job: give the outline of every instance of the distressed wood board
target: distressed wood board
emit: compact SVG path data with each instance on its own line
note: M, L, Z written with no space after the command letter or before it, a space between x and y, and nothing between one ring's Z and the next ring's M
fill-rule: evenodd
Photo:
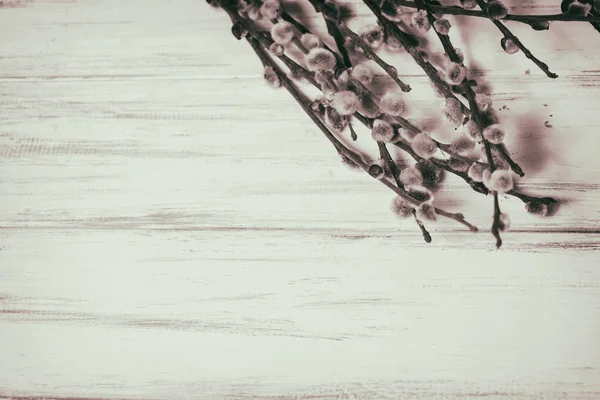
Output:
M500 34L484 19L453 28L452 38L462 47L474 77L488 84L508 133L507 144L527 174L518 184L527 192L560 198L564 203L555 217L542 219L527 215L520 200L502 197L500 206L511 215L512 227L498 252L490 233L492 199L474 193L460 181L448 176L435 202L451 211L461 212L482 230L475 235L446 220L428 225L434 241L426 245L414 224L394 218L389 207L394 194L368 176L346 169L329 143L284 90L272 90L263 83L261 65L246 42L234 40L226 14L200 1L4 1L0 12L0 399L40 399L600 399L600 316L598 135L600 102L599 37L588 24L555 24L546 33L508 24L560 78L550 81L520 54L507 56L499 46ZM412 87L408 112L410 118L443 135L438 104L423 73L403 54L387 55ZM512 2L512 13L553 13L559 7L544 0ZM357 1L352 27L375 21ZM324 29L317 17L307 20L313 30ZM368 135L363 132L358 145L369 146Z

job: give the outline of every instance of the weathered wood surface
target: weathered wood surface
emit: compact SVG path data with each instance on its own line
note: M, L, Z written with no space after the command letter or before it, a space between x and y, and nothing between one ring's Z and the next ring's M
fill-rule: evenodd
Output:
M507 143L528 174L520 182L525 191L562 198L565 203L554 218L540 219L527 215L518 199L501 199L514 224L501 251L495 251L489 230L492 202L449 177L437 203L463 213L483 231L474 235L447 221L429 224L434 243L425 244L413 223L394 219L389 210L392 193L372 179L343 168L335 152L285 91L266 88L262 80L262 67L247 45L231 37L227 15L200 1L5 1L0 15L0 398L331 399L600 399L600 316L598 134L600 102L598 36L588 24L554 24L549 32L535 32L515 23L509 25L561 78L550 81L520 54L506 56L499 47L500 34L482 19L454 31L453 37L490 86L510 137ZM412 87L409 117L443 134L438 105L422 73L402 54L390 58ZM557 6L538 0L512 6L513 13L555 13ZM360 6L355 26L372 21ZM311 26L322 30L322 20L312 19ZM366 134L359 145L369 145Z

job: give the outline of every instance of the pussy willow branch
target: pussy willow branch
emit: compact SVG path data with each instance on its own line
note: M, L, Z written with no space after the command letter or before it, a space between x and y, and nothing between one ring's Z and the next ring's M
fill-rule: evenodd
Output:
M526 15L508 14L501 20L521 22L520 23L530 24L534 22L553 21L591 22L600 22L600 17L594 15L590 12L590 16L584 17L576 16L565 13L561 14L539 15ZM430 4L429 8L433 13L437 13L454 15L471 16L484 18L488 18L488 15L482 11L465 9L458 6L447 6ZM394 3L401 6L412 8L418 8L417 4L413 1L405 0L395 0Z
M548 77L553 79L558 77L558 75L550 71L548 65L541 61L532 54L530 50L526 47L521 42L501 21L497 20L491 20L494 24L503 34L507 38L513 41L513 42L525 55L529 59L541 69ZM477 3L484 13L485 12L487 15L487 3L483 0L476 0Z
M281 70L268 56L257 40L250 33L246 38L263 64L272 68L276 73L282 84L300 105L306 113L333 145L339 153L345 156L367 172L369 165L353 152L351 151L336 138L316 115L311 108L310 102L295 86ZM404 199L415 205L419 205L421 203L414 198L407 192L401 188L394 185L384 178L378 180ZM464 216L461 213L455 214L436 207L435 211L441 215L448 218L453 219L467 226L472 231L476 228L464 220ZM429 242L431 241L428 232L423 231L424 238ZM232 13L228 11L233 20L234 18ZM419 225L423 230L422 224Z
M479 129L479 131L486 153L490 169L493 174L496 168L493 158L490 144L483 135L484 125L475 99L475 95L466 78L462 83L462 87L466 97L467 97L472 115ZM500 218L501 212L499 207L498 192L493 190L494 207L493 220L491 231L496 240L496 247L499 248L502 244L502 240L500 234ZM457 63L462 64L462 63L448 35L441 34L436 29L436 33L451 61ZM417 5L426 10L429 20L432 25L435 19L423 0L416 0Z
M466 182L475 192L486 195L488 194L488 190L482 183L471 180L466 173L455 170L448 165L447 161L434 158L429 160L436 166L458 176ZM298 75L304 77L314 86L318 89L321 89L314 78L314 73L308 71L302 66L284 55L279 57L291 71L296 71ZM524 202L537 201L547 205L557 202L549 197L541 198L524 194L514 189L507 193L522 200ZM259 35L247 21L236 17L235 22L241 24L246 31L251 33L258 39L266 42L262 45L266 48L273 42L268 35ZM416 155L409 144L400 141L393 144L406 152L418 162L425 160L417 155ZM373 120L365 117L356 111L354 117L367 127L371 129ZM310 33L303 25L294 20L296 28L303 33ZM465 221L458 218L453 218L448 216L453 214L445 215L465 225L472 231L474 227ZM444 210L438 209L440 215L443 215Z
M476 182L469 178L467 174L463 172L457 171L450 167L445 160L440 160L435 158L431 158L432 163L438 167L460 177L476 192L484 195L488 195L488 189L480 182ZM513 189L507 193L522 200L523 202L538 201L547 205L557 202L553 198L547 197L543 198L527 195ZM301 76L310 77L309 82L318 89L321 89L314 79L314 73L308 71L296 62L286 57L283 60L290 69L302 71ZM292 17L282 13L282 18L291 23L302 33L311 33L306 27ZM417 162L425 160L418 156L412 149L410 145L402 142L396 142L395 145L410 154ZM363 116L357 111L352 115L368 128L372 128L372 120ZM448 145L443 145L440 148L452 156L457 157L449 152L444 148ZM246 26L247 30L251 31L250 27ZM513 162L511 168L513 163L519 169L521 168ZM511 163L510 157L506 160ZM488 164L482 163L485 167Z

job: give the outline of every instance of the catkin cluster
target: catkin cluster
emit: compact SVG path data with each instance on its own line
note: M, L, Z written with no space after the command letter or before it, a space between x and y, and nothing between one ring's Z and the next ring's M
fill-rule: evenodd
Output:
M286 87L306 111L323 123L320 130L339 138L349 136L353 142L359 138L355 127L359 122L368 128L369 133L360 139L372 142L379 151L376 157L333 141L344 164L354 169L363 169L373 178L391 183L396 194L391 205L392 213L401 218L415 218L427 241L431 240L421 220L434 221L440 216L451 218L475 230L464 218L463 214L447 212L435 206L435 195L445 174L453 174L464 180L475 192L494 196L494 221L492 230L499 246L501 242L498 232L510 228L509 215L500 211L498 196L514 196L525 202L525 210L533 215L546 216L554 199L524 195L515 188L516 179L524 174L507 149L504 141L510 137L493 107L492 95L479 90L476 82L469 72L463 52L451 44L456 22L443 12L445 6L433 1L416 1L414 7L392 0L363 0L375 15L377 23L365 24L355 32L344 23L340 6L331 0L307 0L325 18L330 37L318 37L285 12L285 5L278 0L209 0L235 2L234 6L221 4L229 11L235 26L232 31L237 38L248 37L253 45L264 46L265 54L255 48L263 63L265 83L274 88ZM411 88L401 78L403 74L380 57L381 49L388 51L404 51L416 61L430 79L434 95L440 98L440 112L444 122L433 131L424 130L410 118ZM510 55L523 51L551 78L557 77L526 48L502 22L510 16L508 7L500 0L460 0L460 7L454 7L451 14L458 14L457 10L481 9L481 15L492 21L503 33L500 43L501 48ZM561 10L570 19L600 16L600 0L561 0ZM293 82L314 84L322 94L316 98L306 99L297 93ZM516 18L537 30L549 30L550 18ZM421 46L424 38L431 40L436 37L442 42L444 54L433 54ZM403 152L415 163L398 163L389 150L393 147ZM442 130L454 132L453 139L446 143L438 140ZM283 75L277 63L278 57L291 71ZM382 86L379 78L388 76L390 86ZM336 50L332 50L329 43L336 43Z

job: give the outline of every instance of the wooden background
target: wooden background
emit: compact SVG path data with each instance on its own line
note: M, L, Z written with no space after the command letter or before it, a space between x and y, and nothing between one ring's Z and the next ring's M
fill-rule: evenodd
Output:
M500 206L512 216L513 228L498 252L489 231L493 202L449 176L436 201L441 207L462 212L483 231L474 235L447 221L428 224L434 243L424 244L414 223L395 219L388 208L394 194L372 179L342 167L334 150L285 91L268 89L262 79L262 67L246 43L234 40L227 15L199 0L158 1L84 0L8 1L0 9L0 398L313 399L600 399L599 162L600 80L599 35L587 24L553 24L551 31L537 32L512 22L508 24L560 78L550 81L520 54L508 56L499 47L500 35L488 21L454 18L452 37L464 49L472 75L489 86L509 135L507 144L528 175L519 182L523 190L564 200L558 215L543 220L526 214L520 200L503 198ZM411 85L409 117L443 136L447 132L426 78L404 54L386 55ZM550 13L558 11L558 0L513 1L512 13ZM359 3L351 27L375 21ZM310 19L312 29L323 29L321 19ZM364 132L358 144L370 146Z

